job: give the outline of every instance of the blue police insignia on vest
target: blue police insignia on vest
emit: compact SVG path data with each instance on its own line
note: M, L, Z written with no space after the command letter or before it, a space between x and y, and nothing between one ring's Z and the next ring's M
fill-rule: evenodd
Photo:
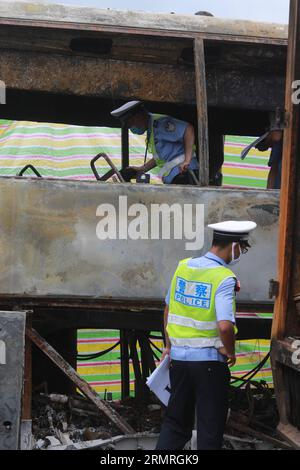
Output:
M210 307L212 288L212 284L209 284L201 282L188 281L182 278L177 277L176 282L175 297L175 301L188 306L206 309L209 309Z
M166 125L165 126L165 130L168 132L175 132L176 128L175 124L171 121L167 121Z

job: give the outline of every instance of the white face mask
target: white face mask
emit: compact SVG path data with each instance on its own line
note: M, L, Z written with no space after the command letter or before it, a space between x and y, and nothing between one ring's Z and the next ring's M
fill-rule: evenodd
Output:
M227 263L230 265L234 265L237 264L240 260L242 255L241 250L239 243L232 243L232 258L231 262ZM239 247L239 253L240 253L238 257L238 258L235 259L234 254L235 246L238 245Z

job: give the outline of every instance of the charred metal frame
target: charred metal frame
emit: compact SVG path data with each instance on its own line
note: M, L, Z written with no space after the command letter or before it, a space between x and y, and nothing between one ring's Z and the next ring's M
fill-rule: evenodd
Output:
M22 415L22 394L25 398L23 404L30 390L28 389L29 381L25 382L25 392L23 386L24 376L25 354L25 336L26 312L22 311L6 312L8 311L0 311L0 337L1 345L0 378L0 446L1 450L18 450L20 443L20 439L21 419L30 419L30 410L23 406L23 418ZM26 357L30 354L26 347ZM27 380L29 375L27 370Z
M300 337L300 314L299 304L300 282L300 236L299 227L300 191L300 165L299 161L300 145L299 125L300 121L300 107L292 102L293 82L300 79L300 0L290 0L290 21L286 92L287 129L285 130L284 143L283 170L282 178L285 183L281 192L280 231L278 258L278 270L279 292L276 300L272 332L272 344L271 355L276 394L280 417L279 432L297 448L300 449L300 406L299 402L300 366L293 356L295 352L294 341Z
M247 26L248 33L237 28L235 23L219 23L206 26L184 25L175 24L166 16L160 18L159 26L155 28L138 15L135 27L130 26L130 21L121 25L119 20L114 24L107 18L100 24L76 21L72 18L69 22L45 19L13 18L6 17L0 18L0 37L2 60L0 66L0 74L7 84L9 104L14 102L12 90L23 90L23 95L32 91L57 95L71 94L75 97L105 98L109 100L123 100L135 97L151 103L149 108L155 111L161 102L168 103L166 112L172 106L187 106L184 117L177 109L178 117L190 120L198 129L198 141L199 157L202 170L200 186L208 186L208 121L216 123L215 114L223 108L227 110L229 117L226 124L233 128L242 125L242 120L237 117L237 109L254 110L256 117L244 117L244 127L249 130L248 134L261 132L267 123L269 112L283 106L284 70L286 39L283 31L267 28L263 25ZM70 50L73 39L79 42L80 38L113 43L111 56L104 51L99 55L89 52ZM122 168L129 164L128 142L128 132L125 128L122 133ZM7 111L3 110L6 117L21 118L21 112L12 105ZM86 121L87 125L100 124L101 119L95 109L94 118L89 115ZM61 121L70 122L62 107L59 114ZM52 71L58 71L55 82L51 79ZM73 111L72 122L80 118ZM225 133L229 131L224 126L217 131ZM164 43L173 53L163 50ZM37 114L44 113L37 104ZM254 120L257 129L250 130ZM208 106L213 117L208 119ZM176 56L175 50L182 51L180 56ZM192 108L196 106L198 119ZM107 112L106 126L110 118ZM16 97L16 108L20 105ZM47 119L39 116L37 120Z
M256 134L267 125L269 112L283 106L283 92L284 76L282 72L287 44L286 38L275 33L270 36L259 28L250 34L240 35L220 32L216 27L212 33L205 28L200 32L184 30L138 26L134 27L76 22L4 18L0 18L0 37L2 60L0 66L0 77L6 81L8 88L8 101L14 104L7 110L1 109L2 115L8 118L23 119L29 114L20 108L20 94L25 101L33 97L31 119L43 120L91 125L114 125L108 113L112 101L121 102L134 96L147 101L153 111L162 111L192 120L198 131L199 161L202 168L200 186L209 186L209 151L208 130L210 122L218 122L217 131L222 133L249 130L248 134ZM1 296L0 302L7 310L20 308L33 310L32 325L41 332L52 333L62 328L100 327L121 329L121 346L122 396L129 396L129 360L131 355L135 369L138 389L143 394L145 377L153 367L153 358L149 353L149 345L145 332L153 330L163 331L163 302L110 299L94 300L87 298L66 299L33 297ZM139 57L125 60L120 57L98 57L88 54L74 54L65 45L75 36L110 39L120 36L141 43L151 42L153 51L156 40L180 43L187 56L165 63L156 63L154 59L142 63ZM28 338L37 344L60 367L70 372L70 368L32 328L30 323L27 327L25 383L23 399L23 420L31 420L31 343ZM277 59L278 78L269 73L260 75L257 69L261 66L260 58L265 54ZM48 111L42 103L70 98L77 104L69 115L65 110L66 106ZM250 338L257 327L252 320L237 319L241 338ZM128 129L122 129L122 169L129 165ZM268 312L272 309L272 304L250 304L238 304L238 310ZM106 119L100 118L94 103L88 116L89 104L100 98L105 102ZM20 39L13 40L8 36L12 33L21 36L31 35L33 46L26 48ZM249 79L249 64L240 60L245 52L250 62L258 60L258 67L254 68L251 81ZM270 321L259 320L262 338L269 337ZM233 71L228 69L227 63L230 48L237 63ZM142 348L142 369L139 363L136 350L137 340ZM50 37L50 46L34 43L40 37ZM54 84L51 78L51 72L56 69L62 74ZM128 74L133 85L127 87L119 81ZM59 36L62 43L52 47L51 38ZM149 91L149 78L153 81L158 77L157 86ZM221 123L224 108L230 117L226 123ZM241 116L248 109L249 115L242 123ZM123 431L128 432L132 430L121 424ZM30 69L30 74L24 77L24 69ZM223 68L220 73L218 66L223 59ZM140 329L138 333L129 330L135 330L138 324ZM82 117L82 108L87 114ZM263 92L257 94L259 87ZM74 81L74 69L77 74ZM245 82L249 88L245 91Z
M156 299L138 300L111 299L71 298L63 298L35 297L7 296L1 295L0 300L0 309L5 310L27 310L34 312L32 318L33 326L43 333L53 333L63 328L78 329L86 327L95 328L128 330L135 329L137 324L140 331L163 331L163 318L164 302ZM237 302L237 312L259 313L270 313L273 309L273 302ZM239 339L251 339L253 334L257 327L250 327L254 320L237 316L237 321L239 328ZM262 327L258 338L265 339L270 337L269 332L271 325L271 320L257 320ZM141 315L144 315L141 323Z

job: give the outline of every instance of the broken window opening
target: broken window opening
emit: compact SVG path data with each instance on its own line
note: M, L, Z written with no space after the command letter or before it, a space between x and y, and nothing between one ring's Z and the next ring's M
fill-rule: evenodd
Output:
M224 188L233 189L280 189L276 187L267 187L270 180L270 171L271 149L266 149L265 151L261 151L255 148L252 148L244 160L241 157L242 153L249 145L255 141L255 137L232 135L226 135L224 139L224 162L222 166L223 186ZM279 173L277 177L279 179Z

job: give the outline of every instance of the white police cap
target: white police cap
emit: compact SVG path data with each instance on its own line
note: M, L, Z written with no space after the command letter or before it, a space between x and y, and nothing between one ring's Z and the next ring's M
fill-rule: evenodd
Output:
M225 239L229 241L238 241L247 240L249 236L249 233L253 231L257 226L256 222L248 221L228 221L224 222L208 225L208 227L214 230L214 238Z
M141 107L143 103L140 101L131 101L126 103L120 107L112 111L111 114L113 116L120 119L128 117L133 114L132 111L139 107Z

